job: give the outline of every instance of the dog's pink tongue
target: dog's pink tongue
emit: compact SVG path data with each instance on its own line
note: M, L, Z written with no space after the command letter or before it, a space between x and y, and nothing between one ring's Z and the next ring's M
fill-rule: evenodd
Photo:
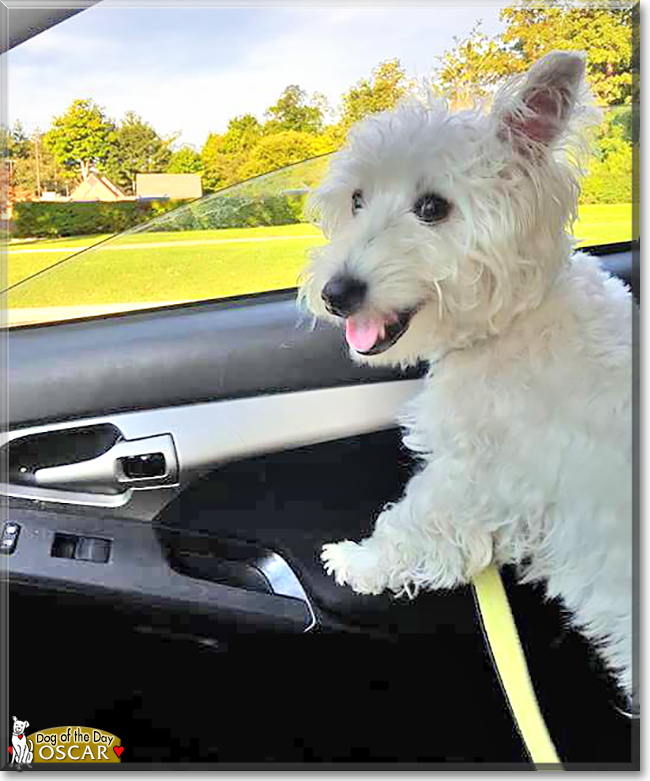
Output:
M351 317L346 320L345 327L345 333L348 344L354 349L359 352L366 352L374 346L382 334L383 328L383 321L381 318L361 319Z

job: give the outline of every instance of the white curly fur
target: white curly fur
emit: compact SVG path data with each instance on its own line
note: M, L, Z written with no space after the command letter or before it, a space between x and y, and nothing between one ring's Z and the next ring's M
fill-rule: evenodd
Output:
M315 251L305 272L300 297L316 316L341 323L322 306L321 290L332 277L345 272L368 285L362 313L375 319L419 306L403 338L379 356L364 356L349 348L352 359L371 365L411 365L423 359L431 364L423 390L403 415L406 445L423 459L423 468L410 481L401 502L384 508L369 539L325 545L322 557L328 572L360 593L377 594L387 589L414 597L420 589L450 588L465 582L491 562L520 564L524 578L546 581L549 597L561 597L575 624L594 643L628 695L632 688L632 359L631 344L633 304L629 291L587 255L573 252L574 242L567 229L575 218L586 132L595 117L584 79L584 56L554 51L497 93L491 113L474 110L450 114L440 102L411 100L356 125L312 200L329 244ZM411 211L417 196L433 191L453 205L447 218L435 225L421 223ZM355 190L363 191L364 207L353 217L350 198Z

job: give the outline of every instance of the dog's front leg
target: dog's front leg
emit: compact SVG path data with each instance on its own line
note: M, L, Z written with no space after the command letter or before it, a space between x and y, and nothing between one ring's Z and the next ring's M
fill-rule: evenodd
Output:
M372 535L358 543L348 540L323 546L321 557L328 574L333 575L340 585L347 584L356 592L364 594L378 594L387 589L399 595L415 596L420 589L452 588L468 581L491 562L493 549L492 534L473 523L459 523L454 520L451 507L440 495L447 492L437 492L433 465L429 465L409 482L403 499L396 504L387 506L378 518Z

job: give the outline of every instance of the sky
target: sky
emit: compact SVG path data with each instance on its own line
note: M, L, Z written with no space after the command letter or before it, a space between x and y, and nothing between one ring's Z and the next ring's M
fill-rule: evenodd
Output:
M498 5L468 6L450 3L421 7L364 8L351 6L282 8L156 7L129 8L100 4L82 12L14 49L7 57L9 123L19 119L30 133L37 127L42 130L76 98L92 98L117 120L129 109L144 117L163 136L180 133L179 142L201 147L210 132L223 132L232 116L250 112L262 119L265 109L274 103L287 85L297 83L309 93L322 92L335 107L342 93L362 77L366 77L380 61L398 57L410 76L420 78L429 76L438 56L453 45L453 36L465 37L479 18L487 35L502 31Z

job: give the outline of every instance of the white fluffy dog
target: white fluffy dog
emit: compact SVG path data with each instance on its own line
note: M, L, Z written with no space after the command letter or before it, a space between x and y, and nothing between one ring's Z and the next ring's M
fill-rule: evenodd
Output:
M329 244L315 251L305 272L301 298L316 316L343 324L352 359L372 366L429 363L425 387L404 414L405 445L424 459L422 469L411 479L400 502L384 508L369 539L325 545L321 556L329 574L361 594L378 594L386 589L412 597L421 589L448 589L468 581L491 562L519 564L525 580L544 579L549 597L561 597L578 627L596 646L628 695L632 688L632 325L634 305L629 290L588 255L573 252L574 241L566 231L577 211L583 130L595 117L586 85L584 56L573 52L553 52L496 93L491 112L463 111L453 114L436 101L405 101L396 110L372 116L355 126L313 198Z

